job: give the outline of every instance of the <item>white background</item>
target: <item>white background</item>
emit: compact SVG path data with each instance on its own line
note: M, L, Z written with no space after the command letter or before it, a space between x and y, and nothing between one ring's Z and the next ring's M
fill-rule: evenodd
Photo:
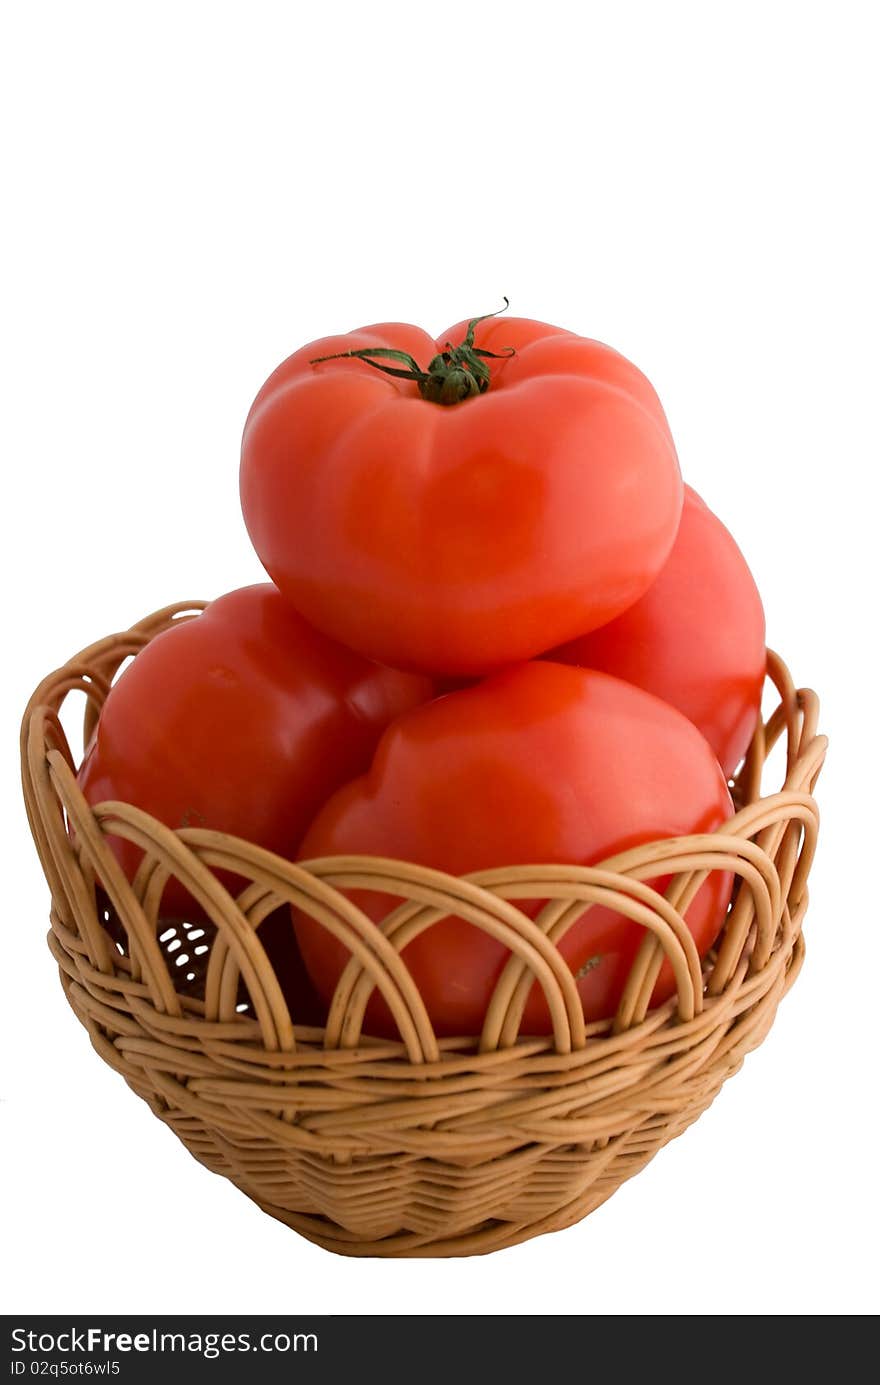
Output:
M100 3L8 6L2 46L2 459L4 600L3 759L3 1307L6 1311L675 1314L855 1314L877 1310L877 983L876 796L878 393L880 387L876 63L871 4L450 4ZM808 961L769 1038L696 1125L582 1225L485 1259L389 1263L340 1260L304 1242L200 1167L96 1055L64 1002L44 941L48 900L19 801L16 732L27 694L43 674L81 646L176 598L215 594L261 577L237 509L239 430L254 391L279 359L313 337L372 321L407 318L434 330L495 307L506 293L515 313L544 318L615 344L651 376L668 411L686 476L734 530L764 592L770 638L800 681L819 689L832 750L819 790L824 823L807 924Z

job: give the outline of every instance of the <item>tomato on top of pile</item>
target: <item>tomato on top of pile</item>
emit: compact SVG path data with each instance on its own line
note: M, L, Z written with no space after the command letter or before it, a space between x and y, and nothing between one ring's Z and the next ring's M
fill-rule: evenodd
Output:
M491 315L459 324L434 341L414 325L383 324L313 342L282 362L257 393L242 441L241 498L247 530L273 583L230 593L152 641L111 689L78 777L88 800L126 799L174 829L196 824L237 835L290 859L359 853L409 860L457 874L513 864L593 864L648 840L714 830L734 812L727 787L757 724L765 666L764 612L753 578L732 536L682 479L668 423L651 384L633 364L607 346L542 322ZM439 1035L476 1035L508 955L502 944L452 916L423 931L403 951ZM613 1016L643 932L611 908L593 906L560 943L590 1021ZM294 912L281 944L308 972L318 1002L329 1003L348 954L320 924ZM730 899L732 877L716 871L694 896L685 918L702 956L718 937ZM547 1006L536 985L526 1005L522 1033L549 1033ZM395 1024L380 995L372 995L364 1032L395 1036ZM174 881L162 901L163 916L193 916L197 906ZM367 916L379 921L395 906L393 898L352 891ZM129 843L110 838L124 871L133 879L141 853ZM675 989L667 963L658 976L651 1004L660 1004Z
M580 636L618 616L647 590L668 557L680 522L683 489L674 445L659 401L645 377L623 357L602 345L532 320L487 318L451 328L435 343L415 327L385 324L312 343L281 364L259 392L246 422L242 446L241 493L245 521L257 553L280 590L317 627L375 660L437 674L481 675Z

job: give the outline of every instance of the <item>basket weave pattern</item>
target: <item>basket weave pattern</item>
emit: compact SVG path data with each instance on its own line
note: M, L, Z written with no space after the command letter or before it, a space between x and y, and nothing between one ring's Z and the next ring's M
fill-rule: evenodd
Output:
M87 805L75 781L75 764L57 713L74 689L87 694L86 741L120 664L173 621L197 617L200 602L168 608L83 652L41 683L29 705L21 734L24 786L30 824L52 894L50 943L68 1000L100 1054L205 1166L227 1177L272 1215L329 1249L359 1255L460 1255L490 1251L575 1222L590 1212L700 1114L765 1035L803 960L802 922L818 824L813 790L825 752L814 693L796 690L781 660L770 654L767 669L781 700L767 723L760 726L733 790L738 812L721 832L642 845L595 868L518 866L457 878L406 863L367 857L338 857L294 865L244 841L200 828L169 829L130 804ZM511 949L479 1036L438 1041L400 953L411 938L450 912L467 919ZM290 1012L259 937L265 919L293 903L344 941L352 954L322 1028L304 1026ZM609 904L644 926L645 936L614 1021L585 1025L575 982L554 944L592 903ZM730 871L738 882L725 931L703 964L681 917L709 870ZM157 921L162 891L173 874L213 923L202 929L197 987L181 984L181 935L170 942ZM361 1036L365 1006L374 987L380 988L399 1026L399 1043ZM524 1004L535 977L547 998L553 1033L544 1039L518 1037ZM342 892L356 887L382 891L402 901L377 928ZM776 740L786 736L787 772L781 791L760 797L761 770ZM145 852L137 877L129 884L109 847L107 833L127 837ZM678 994L655 1011L647 1006L664 955L673 968ZM213 874L218 867L246 882L234 899ZM518 910L516 901L547 900L534 920ZM672 876L664 897L643 882Z

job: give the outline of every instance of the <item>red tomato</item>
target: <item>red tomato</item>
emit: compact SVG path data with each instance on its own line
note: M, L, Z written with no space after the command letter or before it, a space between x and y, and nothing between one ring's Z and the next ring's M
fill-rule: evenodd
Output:
M748 747L757 722L766 667L765 622L761 598L747 564L730 533L694 491L687 487L678 536L663 570L644 596L614 621L550 653L549 659L602 670L634 683L677 707L702 731L729 777L733 773Z
M528 657L612 619L641 596L661 569L674 540L681 512L682 486L675 450L662 409L649 382L629 361L605 346L539 322L514 318L461 324L435 342L413 325L384 324L312 343L286 360L264 384L249 414L242 443L241 494L244 517L257 553L278 586L315 626L376 660L431 672L476 675ZM465 335L465 344L447 351L446 342Z
M458 874L510 864L595 863L647 840L713 830L733 813L723 774L704 738L684 716L658 699L609 675L543 662L518 665L468 689L444 696L398 719L382 737L369 773L339 790L323 808L301 844L301 858L360 852L407 860ZM403 953L439 1036L479 1034L490 995L509 954L503 946L465 921L449 916L409 943ZM559 948L576 976L587 1020L613 1015L644 930L609 908L595 906L566 935ZM319 993L328 1002L348 958L347 950L310 918L296 914L294 924L305 962ZM687 923L703 955L720 932L731 890L731 876L715 872L705 883L688 909ZM549 1033L549 1016L543 994L534 986L527 1004L521 1032ZM380 1035L396 1033L385 1001L374 991L366 1014L365 1031ZM386 916L393 902L374 893L359 893L358 902L374 920ZM671 968L665 962L651 1000L655 1005L673 992Z
M325 1022L326 1012L306 970L299 949L292 943L289 908L280 907L263 921L259 929L259 939L281 989L293 1023L302 1026L321 1027ZM250 999L243 982L240 989L240 1001L247 1003Z
M211 603L200 617L172 627L148 644L109 692L93 741L78 776L89 803L120 799L142 808L172 828L203 826L236 835L285 856L291 856L317 808L337 787L367 767L380 734L391 719L430 696L431 684L421 677L380 667L336 644L310 627L270 584L236 590ZM138 847L113 836L109 839L126 873L132 877L142 856ZM182 890L171 887L162 902L165 911L190 913L192 902Z

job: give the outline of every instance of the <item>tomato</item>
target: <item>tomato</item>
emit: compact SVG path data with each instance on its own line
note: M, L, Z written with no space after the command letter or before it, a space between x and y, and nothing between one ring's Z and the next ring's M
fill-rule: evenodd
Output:
M636 367L609 347L540 322L513 318L460 324L435 342L415 326L387 323L311 343L286 360L259 391L244 428L240 479L243 515L258 555L279 588L314 625L375 660L434 673L477 675L529 657L611 620L644 593L669 555L681 514L682 484L672 437L654 390Z
M308 975L298 948L294 945L291 936L289 909L282 906L274 911L260 924L258 936L269 963L279 984L294 1025L321 1027L326 1019L325 1009ZM240 987L240 1002L251 1002L243 982Z
M324 806L301 843L301 859L357 852L401 859L459 874L511 864L593 864L647 840L713 830L733 813L725 778L705 739L682 714L644 691L603 673L538 661L517 665L463 691L450 693L401 717L383 734L369 772L338 791ZM439 1035L471 1036L480 1032L490 995L509 954L501 944L461 919L447 916L406 945L403 955ZM632 961L644 934L642 928L609 908L594 906L566 935L559 948L575 976L588 1021L614 1014ZM311 918L294 914L294 926L306 965L319 993L329 1001L349 954ZM721 929L731 891L731 876L715 871L705 882L687 911L687 923L703 955ZM549 1033L549 1016L543 993L533 986L520 1030L525 1033ZM368 1006L364 1031L382 1036L396 1033L384 1000L374 991ZM354 898L377 921L389 913L393 900L361 891ZM673 993L671 968L665 962L651 999L655 1005Z
M765 622L761 599L749 568L731 534L694 491L687 486L678 535L666 565L645 595L614 621L551 653L548 658L612 673L666 700L690 718L705 736L729 777L746 752L757 722L766 667Z
M423 677L383 668L338 645L310 627L269 583L237 590L212 602L198 618L176 625L150 642L111 689L78 779L89 803L120 799L144 809L170 827L206 827L237 835L284 856L292 856L308 823L331 792L367 766L380 734L392 718L430 696L432 685ZM128 877L132 877L142 857L139 848L117 837L108 838ZM192 900L172 883L163 900L164 912L192 913Z

